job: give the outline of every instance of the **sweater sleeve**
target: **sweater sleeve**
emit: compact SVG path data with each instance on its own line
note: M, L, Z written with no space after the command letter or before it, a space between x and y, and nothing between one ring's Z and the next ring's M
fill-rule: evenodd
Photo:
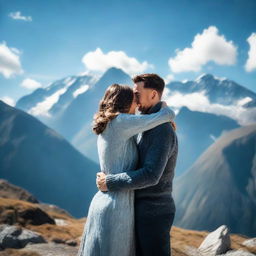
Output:
M139 189L155 185L159 182L164 170L175 143L174 132L170 132L171 127L169 130L166 126L161 126L161 129L158 129L157 135L152 137L152 139L146 155L143 167L137 170L129 170L129 171L116 174L108 174L106 177L106 183L109 191L127 190L132 190Z
M156 127L157 126L166 122L169 122L175 118L175 114L173 110L168 107L163 107L165 108L161 108L158 112L150 114L140 115L135 115L123 113L119 114L116 118L115 123L115 129L117 130L117 134L119 134L125 139L127 139L137 134Z

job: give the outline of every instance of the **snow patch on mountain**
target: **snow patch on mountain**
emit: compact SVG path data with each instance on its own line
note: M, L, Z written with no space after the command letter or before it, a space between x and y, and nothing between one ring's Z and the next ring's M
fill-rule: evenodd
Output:
M73 92L73 95L75 99L79 94L81 94L85 92L89 89L90 85L86 84L85 85L81 85L80 88L79 88Z
M57 91L51 95L45 98L44 101L37 103L36 106L33 107L27 111L28 113L33 115L35 116L39 116L39 115L47 117L51 117L51 114L48 112L55 103L57 103L61 95L65 93L70 86L74 83L76 79L71 77L67 77L64 81L64 87Z

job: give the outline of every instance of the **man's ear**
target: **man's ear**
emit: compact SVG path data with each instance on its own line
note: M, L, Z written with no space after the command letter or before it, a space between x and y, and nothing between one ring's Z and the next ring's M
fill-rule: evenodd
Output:
M155 90L153 90L152 93L152 100L159 96L157 91Z

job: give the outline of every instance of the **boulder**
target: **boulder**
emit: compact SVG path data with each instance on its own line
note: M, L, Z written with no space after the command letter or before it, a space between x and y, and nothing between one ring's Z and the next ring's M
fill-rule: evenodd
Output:
M223 225L219 227L219 228L212 232L208 234L204 240L199 247L198 250L201 255L210 256L214 256L218 254L223 254L227 252L230 248L231 242L229 234L229 231L226 225Z
M252 238L252 239L245 240L243 243L243 245L247 246L248 247L253 247L251 248L255 247L256 249L256 238Z
M46 243L45 239L39 234L30 230L15 226L11 226L6 224L2 224L1 226L0 224L0 250L4 250L6 248L21 248L25 247L28 243Z
M13 225L17 223L22 225L23 226L28 225L26 224L37 225L41 225L47 223L51 224L55 224L55 222L53 218L39 207L35 204L34 204L20 200L8 199L4 198L0 198L0 223L6 224Z
M239 249L240 250L231 250L224 254L218 255L219 256L254 256L256 255L249 252Z

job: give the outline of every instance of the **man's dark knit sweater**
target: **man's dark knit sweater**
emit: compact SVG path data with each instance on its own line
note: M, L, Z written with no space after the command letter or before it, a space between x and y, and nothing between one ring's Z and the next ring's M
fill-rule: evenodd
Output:
M126 189L135 189L135 217L136 245L137 249L136 256L144 255L149 256L157 255L158 256L167 256L171 255L170 250L170 237L169 232L172 225L175 213L175 204L172 197L172 185L178 152L178 140L175 132L170 123L165 123L143 133L141 139L138 144L139 154L139 162L138 169L117 174L110 174L106 176L106 183L109 191L114 191ZM162 104L160 101L148 111L148 114L158 112Z

